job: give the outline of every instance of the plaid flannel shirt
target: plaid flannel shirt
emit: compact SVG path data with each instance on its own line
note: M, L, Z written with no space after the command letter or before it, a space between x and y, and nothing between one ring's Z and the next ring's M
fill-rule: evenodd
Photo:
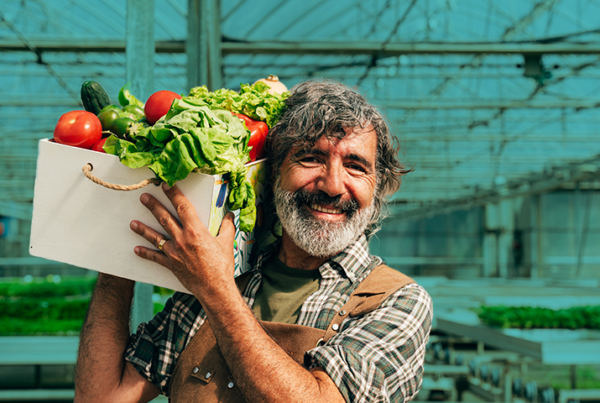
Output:
M410 284L402 288L381 304L378 309L362 317L348 318L343 322L339 332L326 343L307 352L311 359L311 367L323 367L348 402L404 402L415 396L421 386L425 348L428 341L432 317L432 305L430 297L422 287L416 284ZM163 394L169 396L169 382L178 357L205 320L206 314L193 294L176 293L167 303L164 309L149 322L138 327L136 334L132 335L125 356L146 379L160 388ZM345 250L322 265L319 269L322 277L318 291L311 295L302 306L297 324L325 330L336 313L348 299L352 292L371 270L382 262L380 258L368 254L367 239L363 236ZM261 281L260 269L263 263L271 257L278 248L273 247L258 257L252 276L243 294L246 302L251 308Z

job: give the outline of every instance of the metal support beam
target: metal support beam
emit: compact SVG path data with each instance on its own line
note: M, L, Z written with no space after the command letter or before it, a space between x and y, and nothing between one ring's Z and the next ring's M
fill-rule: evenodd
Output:
M26 257L0 257L0 268L12 266L48 266L65 265L65 263L54 261L32 256Z
M600 107L600 99L596 98L588 98L586 99L550 100L496 100L478 103L467 101L458 100L455 102L443 101L445 102L421 102L410 100L375 100L379 106L389 109L420 110L495 109L548 109L552 108L557 109L568 108L583 109ZM26 98L19 98L19 94L5 94L0 97L0 106L79 106L76 101L66 96L49 96L42 94L31 94ZM191 89L194 86L207 84L209 81L205 80L203 81L189 81L188 84ZM217 77L213 88L220 88L223 86L217 82L223 78ZM188 80L195 79L194 77L188 77ZM202 69L197 69L195 74Z
M154 52L155 48L154 37L154 0L127 0L126 37L126 81L131 83L131 92L144 101L150 96L154 89Z
M222 66L220 20L219 3L217 0L188 0L188 39L185 45L186 52L188 57L187 68L188 73L187 82L188 89L200 85L206 85L211 91L222 87Z
M523 100L501 100L483 101L475 103L473 102L465 102L461 100L454 102L440 101L442 102L416 102L413 100L401 100L377 101L378 105L386 108L416 110L433 110L442 109L446 110L465 109L533 109L560 108L575 108L579 109L600 107L600 99L560 100L541 100L533 99L531 100L525 99Z
M31 221L32 216L32 212L33 208L32 203L28 202L18 202L10 200L0 200L0 216L14 217L18 219Z
M308 42L303 43L289 42L260 42L246 43L224 42L223 47L224 53L229 54L239 53L244 54L250 53L273 54L359 54L380 55L380 57L395 56L406 54L536 54L600 54L600 43L583 43L564 42L548 44L530 43L504 43L500 42L482 43L424 43L420 42L414 43L392 42L384 45L376 42Z
M437 202L419 207L394 212L394 219L416 220L442 214L448 214L455 211L466 210L491 203L497 203L501 200L518 197L525 197L549 192L559 188L566 183L591 181L600 178L600 155L593 158L575 163L566 164L561 166L556 166L541 172L486 190L475 193L471 195ZM398 204L405 203L405 200L398 200Z
M483 251L484 261L482 277L495 277L498 272L498 233L499 229L498 216L498 204L490 203L485 206L484 213L485 222L484 227L484 234Z
M511 266L512 251L512 247L514 239L514 205L515 199L503 199L498 204L498 222L499 226L498 241L498 277L503 278L509 278L509 268Z
M142 100L147 99L153 91L154 65L154 52L155 48L154 37L154 0L127 0L126 34L127 32L126 73L127 81L131 81L131 92ZM136 283L131 316L131 328L135 330L140 323L149 321L153 316L153 304L152 300L153 286L148 284Z
M530 201L531 212L530 223L531 227L530 244L529 250L531 263L530 276L533 280L539 278L542 272L541 267L543 260L542 246L543 242L542 238L543 234L542 229L542 195L535 195Z
M466 258L449 256L440 257L418 256L406 256L402 257L393 256L389 257L382 257L387 264L394 265L454 265L458 266L475 265L481 265L483 262L482 258L474 257L464 257Z
M420 42L391 42L382 46L380 42L367 41L349 42L334 41L302 42L263 41L265 42L221 42L220 47L223 55L234 54L299 54L376 55L380 57L397 56L407 54L530 54L600 54L600 42L557 42L549 43L527 42L491 42L487 43L451 42L447 43L441 42L434 43ZM117 40L100 40L46 39L42 37L30 37L30 41L35 47L38 52L110 52L121 53L125 51L125 42ZM163 41L156 43L156 53L186 53L186 41ZM0 44L0 51L30 51L30 49L20 41L11 39L1 39ZM212 36L216 31L215 21L212 21Z

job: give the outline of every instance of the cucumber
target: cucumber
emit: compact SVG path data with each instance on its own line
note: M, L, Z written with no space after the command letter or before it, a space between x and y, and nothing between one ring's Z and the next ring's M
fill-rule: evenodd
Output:
M81 91L81 97L85 110L93 113L97 115L101 112L103 108L111 104L110 98L106 92L98 82L92 81L87 81L82 84Z

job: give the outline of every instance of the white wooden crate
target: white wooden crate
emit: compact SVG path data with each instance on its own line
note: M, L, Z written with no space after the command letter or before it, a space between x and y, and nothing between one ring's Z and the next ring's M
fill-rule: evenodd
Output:
M57 261L100 272L107 273L141 282L153 284L179 291L188 292L170 271L156 263L145 260L134 254L133 249L136 245L155 247L130 230L130 222L135 219L147 224L157 231L164 232L153 216L139 201L141 194L151 193L176 216L172 205L159 186L151 185L132 191L117 191L95 184L84 176L81 168L88 163L92 164L94 176L111 183L130 185L155 176L148 168L132 169L121 164L118 157L93 151L62 145L46 139L40 141L35 185L30 250L31 255ZM226 197L228 193L228 185L222 175L208 175L193 172L184 180L176 184L194 206L202 223L215 234L226 211ZM247 262L253 242L253 234L237 231L235 244L236 276L249 269ZM261 194L265 178L264 160L248 165L248 176L257 193L257 205L262 202ZM239 221L236 214L236 226Z

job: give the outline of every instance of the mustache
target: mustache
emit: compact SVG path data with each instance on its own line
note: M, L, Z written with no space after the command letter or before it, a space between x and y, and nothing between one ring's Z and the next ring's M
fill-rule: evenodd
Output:
M305 189L301 189L294 193L293 200L299 208L303 204L313 204L326 205L326 206L341 210L349 215L353 214L359 210L359 206L356 200L352 199L344 201L341 200L341 195L332 197L323 192L316 193L312 193Z

